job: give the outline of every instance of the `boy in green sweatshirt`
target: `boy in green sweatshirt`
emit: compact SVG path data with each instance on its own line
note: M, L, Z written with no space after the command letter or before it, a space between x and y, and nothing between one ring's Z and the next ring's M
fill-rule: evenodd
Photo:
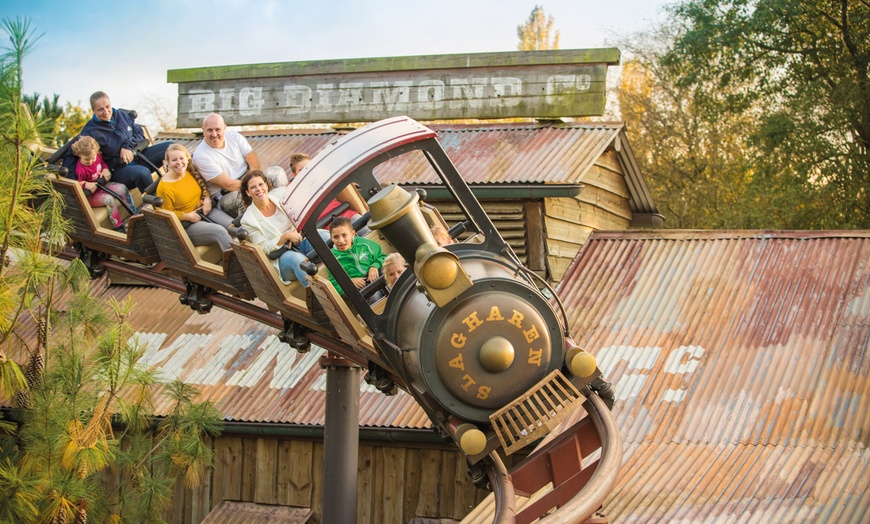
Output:
M331 251L349 276L357 290L379 278L379 271L383 264L385 257L379 244L365 238L357 237L349 218L338 216L329 225L330 237L334 246ZM342 296L343 291L330 272L330 280Z

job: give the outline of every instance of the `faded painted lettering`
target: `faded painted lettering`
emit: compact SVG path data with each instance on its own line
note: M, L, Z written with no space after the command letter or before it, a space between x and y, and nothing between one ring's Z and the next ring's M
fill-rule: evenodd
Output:
M179 114L180 122L187 120L198 122L212 112L219 112L232 122L234 112L244 122L258 122L265 114L279 115L289 122L310 119L316 114L344 115L350 119L353 115L430 113L444 110L453 115L476 115L482 111L506 116L520 108L523 101L536 97L547 105L562 106L573 103L574 97L590 90L593 84L592 76L585 74L555 74L534 79L509 76L483 76L479 74L467 77L453 76L411 80L387 80L368 78L350 82L320 82L295 76L290 83L287 79L261 80L261 84L207 89L191 86L190 90L180 96ZM534 83L527 93L524 82Z

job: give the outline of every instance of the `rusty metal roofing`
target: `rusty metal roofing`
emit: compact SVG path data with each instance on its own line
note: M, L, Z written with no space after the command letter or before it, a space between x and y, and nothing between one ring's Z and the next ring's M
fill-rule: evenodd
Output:
M624 465L618 485L605 502L604 511L615 522L867 522L870 504L870 232L684 231L594 232L565 275L559 289L576 341L596 355L599 365L618 391L614 411L624 437Z
M309 521L313 511L309 508L272 505L249 502L221 501L208 515L201 524L303 524Z
M504 125L433 127L438 134L438 139L468 184L534 183L541 184L577 184L582 182L582 177L600 156L613 142L623 126L618 124L585 125L512 124ZM393 162L389 169L378 174L391 182L402 184L429 184L440 183L434 172L408 167L399 162Z
M495 124L431 125L445 151L469 185L533 184L574 185L583 183L584 177L601 155L610 148L616 150L625 173L633 212L655 213L656 209L630 148L622 123L525 123L521 124ZM334 130L295 130L297 131L243 132L256 152L262 166L278 165L289 172L289 156L295 152L303 152L313 157L331 141L344 133ZM441 183L436 174L428 168L421 154L403 156L381 166L375 173L381 182L414 185L436 184ZM200 142L202 137L191 135L161 137L183 144L192 152Z
M210 399L227 421L282 423L301 425L322 425L325 420L325 372L317 363L326 350L313 345L309 353L301 354L277 340L276 330L230 312L215 307L209 314L201 315L180 304L176 293L156 288L128 286L111 286L103 293L103 298L116 297L119 301L129 296L138 304L130 318L139 341L147 347L142 362L161 373L165 380L179 379L199 387L202 399ZM360 373L360 424L369 427L430 428L429 419L411 397L401 392L389 399L363 381ZM157 395L156 413L165 415L172 406L166 395Z
M227 422L280 423L296 425L323 425L325 420L325 395L326 373L318 364L318 359L327 352L313 344L309 353L301 354L278 340L274 329L220 308L214 308L209 314L201 315L180 304L176 293L153 287L112 285L104 277L91 284L91 294L105 300L113 297L120 301L129 297L136 304L129 319L135 331L134 337L145 349L141 363L157 371L164 382L178 379L198 387L201 400L211 400ZM363 381L360 372L360 425L364 427L418 429L431 427L430 420L410 396L400 391L396 395L387 397ZM168 415L172 405L164 386L158 386L155 393L155 415ZM32 345L36 339L36 327L31 318L24 318L17 332L20 339ZM13 348L9 356L25 364L28 358L22 348ZM0 406L14 406L13 399L0 399ZM60 311L66 307L62 296L58 301Z

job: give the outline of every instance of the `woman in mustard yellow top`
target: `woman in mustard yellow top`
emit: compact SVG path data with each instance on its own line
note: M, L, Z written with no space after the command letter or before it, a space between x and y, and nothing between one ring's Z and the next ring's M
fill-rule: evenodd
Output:
M179 144L172 144L166 151L165 160L167 171L158 185L156 195L163 199L163 209L174 212L184 226L191 241L195 246L217 244L224 250L230 250L230 238L227 228L232 222L232 218L219 209L213 209L210 194L204 182L192 164L190 155L185 147ZM202 216L207 216L212 222L203 220Z

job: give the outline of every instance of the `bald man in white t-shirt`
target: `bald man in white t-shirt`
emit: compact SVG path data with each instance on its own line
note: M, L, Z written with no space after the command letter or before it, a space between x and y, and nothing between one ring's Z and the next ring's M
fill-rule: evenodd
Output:
M213 200L218 202L219 208L233 217L240 216L244 211L245 207L240 194L240 180L247 171L260 169L260 164L256 154L244 136L233 130L227 130L223 118L218 114L212 113L203 120L203 140L193 153L192 158L194 165L206 181ZM288 185L286 174L281 167L267 169L265 174L275 188Z

